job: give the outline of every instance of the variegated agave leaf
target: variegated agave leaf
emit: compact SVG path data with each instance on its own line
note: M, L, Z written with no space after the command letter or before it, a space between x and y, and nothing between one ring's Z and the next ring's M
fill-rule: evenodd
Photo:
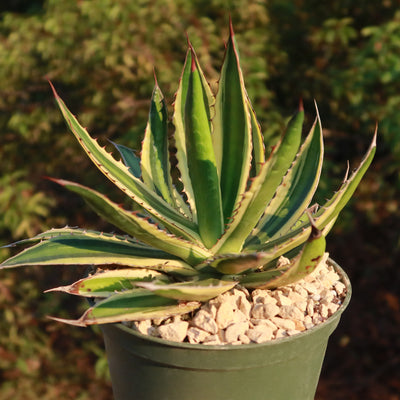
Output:
M103 324L116 322L162 318L189 313L199 307L201 303L197 302L179 302L176 300L156 295L149 290L138 288L114 294L98 302L87 310L78 320L62 319L53 317L54 320L77 326L85 326L97 324Z
M247 94L234 32L231 25L216 96L212 93L190 41L174 104L173 123L175 128L173 142L176 148L177 170L171 171L168 119L166 102L156 79L150 105L150 109L141 149L133 149L114 143L116 156L106 151L79 123L52 86L57 103L70 129L96 167L135 203L135 211L125 209L97 191L77 183L54 178L56 183L81 196L95 212L125 235L118 235L73 228L53 229L16 244L31 246L0 264L0 269L31 265L90 265L99 271L72 284L52 289L86 297L99 298L78 320L60 320L78 326L173 316L193 311L204 302L240 284L248 288L274 288L294 282L311 272L317 267L325 252L325 237L354 192L373 159L376 147L376 133L362 162L331 198L317 210L309 208L320 179L324 150L322 128L319 113L307 136L302 140L304 113L302 104L291 119L284 134L267 157L261 129ZM291 260L287 265L277 267L277 260L283 254ZM180 191L176 187L172 176L178 176Z
M138 283L151 281L160 282L168 282L169 280L167 276L160 272L149 269L142 268L140 269L127 269L99 270L94 274L80 280L70 285L53 288L45 292L58 291L64 292L85 297L102 297L106 298L118 292L121 292L133 289Z

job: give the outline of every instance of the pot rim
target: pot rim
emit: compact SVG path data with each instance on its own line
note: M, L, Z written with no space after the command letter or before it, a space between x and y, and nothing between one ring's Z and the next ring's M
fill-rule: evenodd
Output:
M350 301L352 293L352 289L350 279L344 270L332 259L328 257L327 263L335 268L335 270L340 276L343 282L346 286L346 296L338 310L323 322L295 335L272 340L261 343L253 343L237 345L229 344L208 345L206 344L193 344L185 342L177 342L171 341L161 338L143 334L121 323L109 324L112 326L138 338L138 339L147 340L156 344L171 347L176 347L196 350L204 350L225 351L253 349L256 347L273 347L296 339L300 339L305 336L322 329L329 325L338 319L347 307Z

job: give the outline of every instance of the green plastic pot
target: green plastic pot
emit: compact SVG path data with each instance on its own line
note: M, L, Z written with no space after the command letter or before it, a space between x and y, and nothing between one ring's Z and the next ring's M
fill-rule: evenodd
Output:
M338 325L342 313L348 305L351 295L350 281L342 269L334 261L328 260L341 276L347 287L347 296L338 311L325 322L297 335L261 344L236 345L195 345L187 343L178 343L143 335L120 324L102 325L104 336L115 400L303 400L310 400L314 399L316 389L329 337Z

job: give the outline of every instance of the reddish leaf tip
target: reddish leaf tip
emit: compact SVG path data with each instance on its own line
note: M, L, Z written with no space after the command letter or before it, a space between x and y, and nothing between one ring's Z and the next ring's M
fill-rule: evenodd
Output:
M232 39L234 35L234 33L232 19L231 15L229 15L229 25L230 35Z
M300 97L299 102L299 108L298 108L300 112L303 112L304 110L304 106L302 97Z
M185 32L185 34L187 42L189 48L193 48L192 47L189 37L188 32Z
M196 62L196 54L193 46L190 41L188 36L186 32L186 34L188 45L188 55L190 52L191 56L191 72L193 72L197 69Z
M195 55L193 47L191 47L191 51L192 55L191 60L191 72L197 71L195 70L197 69L196 64Z
M55 97L56 98L58 98L59 97L57 92L56 91L54 86L50 80L48 80L48 82L50 86Z
M158 88L158 83L156 73L155 67L153 65L153 74L156 88L157 86Z
M47 176L43 176L44 179L57 183L60 183L60 180L59 179Z

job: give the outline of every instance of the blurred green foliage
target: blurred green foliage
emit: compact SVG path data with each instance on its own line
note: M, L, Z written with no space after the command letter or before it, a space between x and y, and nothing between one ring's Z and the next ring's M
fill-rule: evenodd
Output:
M22 168L4 175L0 177L0 203L5 211L0 221L0 230L9 229L12 239L17 239L27 234L29 236L34 235L37 229L42 229L46 226L44 219L49 216L49 208L55 204L54 199L48 197L42 192L35 192L32 183L27 181L26 177L27 173Z
M60 209L52 214L74 223L82 220L80 207L65 206L58 189L41 179L44 175L78 179L83 183L96 182L97 172L87 168L89 163L71 135L67 133L49 90L47 79L51 80L72 109L95 136L110 139L118 135L120 142L135 148L139 148L146 121L150 96L154 82L153 69L159 72L158 80L171 103L179 78L186 45L185 31L199 50L199 57L211 82L215 86L224 48L223 38L227 37L227 14L224 1L162 1L100 0L94 6L92 1L48 0L40 12L29 14L3 13L0 26L0 129L2 136L0 151L0 172L4 176L17 173L19 183L28 181L36 193L42 191L45 198L56 198ZM235 1L232 11L239 42L243 51L244 68L250 93L262 107L264 117L269 119L269 131L276 133L284 121L269 104L273 95L265 84L272 67L277 64L280 55L269 36L267 11L262 2ZM0 213L5 216L0 226L0 237L7 239L26 236L42 228L43 207L49 209L53 202L42 199L35 215L28 211L20 213L25 225L16 231L16 222L6 214L17 214L18 205L0 198ZM15 197L22 197L24 188L19 184L14 186ZM54 226L54 220L50 218L45 221ZM98 178L99 185L106 185Z
M181 0L56 0L38 1L11 0L2 2L0 13L0 243L7 243L65 223L101 229L103 224L84 207L80 200L61 190L43 177L52 176L70 179L104 191L108 184L94 169L64 125L46 80L51 79L62 97L91 133L105 143L117 136L119 143L138 149L144 131L155 70L160 85L171 107L182 65L187 33L198 52L199 59L214 91L224 51L224 40L228 35L228 14L232 16L242 61L246 85L269 145L273 143L281 132L288 117L302 98L311 124L315 114L313 100L317 101L325 131L328 162L323 176L321 197L328 196L344 174L347 161L364 152L378 121L380 137L376 161L357 193L352 212L359 211L366 215L370 225L379 226L388 218L399 217L398 202L400 187L400 15L397 1L363 2L344 0L325 2L314 0ZM61 299L50 305L34 290L35 284L25 279L15 295L12 283L21 280L21 270L18 275L2 273L0 281L0 319L12 327L9 332L2 322L0 338L0 380L6 381L0 392L1 399L54 399L55 393L45 394L43 387L28 395L30 383L44 373L63 384L73 379L57 359L61 354L46 349L63 338L62 330L41 321L48 312L60 315L67 306ZM64 399L95 398L94 389L85 385L86 392L65 394ZM348 211L338 231L355 229L354 216ZM89 357L85 366L94 361L102 351L80 344L86 349L82 357ZM91 334L69 331L75 344L89 339ZM16 376L27 388L18 390L13 382ZM103 371L104 357L100 356L96 370ZM64 357L73 364L78 354L68 354ZM42 289L47 288L48 276L43 275ZM7 256L9 249L1 249L0 258ZM60 275L67 282L68 275Z

